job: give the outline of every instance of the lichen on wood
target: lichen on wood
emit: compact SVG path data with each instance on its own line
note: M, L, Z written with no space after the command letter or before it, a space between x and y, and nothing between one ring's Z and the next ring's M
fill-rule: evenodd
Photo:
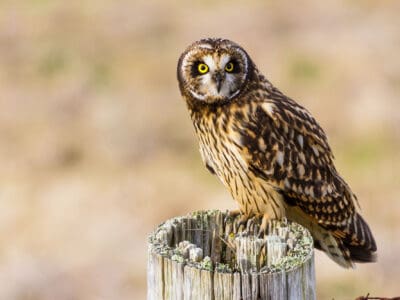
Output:
M315 299L315 281L313 259L313 242L310 233L300 225L283 220L279 221L275 220L269 222L265 234L259 232L261 222L260 218L251 218L244 225L238 222L239 217L233 218L223 211L198 211L183 217L176 217L161 224L149 237L148 286L148 299L294 299Z

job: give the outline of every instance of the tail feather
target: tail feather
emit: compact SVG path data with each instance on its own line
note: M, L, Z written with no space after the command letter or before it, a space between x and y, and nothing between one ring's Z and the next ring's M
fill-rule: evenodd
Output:
M354 268L356 263L360 263L375 262L377 258L376 252L377 248L375 241L369 227L362 217L356 212L346 228L325 228L307 215L297 209L292 209L287 211L289 213L288 217L301 224L309 230L313 236L315 249L316 248L323 251L334 261L345 268Z
M313 237L317 240L316 247L324 251L337 263L345 267L354 267L355 262L360 263L375 262L377 259L376 251L377 251L376 243L368 225L360 215L356 212L345 230L327 231L327 235L322 239L317 235Z
M353 260L351 259L351 255L350 251L343 243L339 238L337 238L331 233L325 229L321 227L316 230L311 231L312 235L314 239L314 247L324 252L334 261L341 266L345 268L354 268L355 266Z
M377 248L376 243L370 229L368 225L362 217L357 212L352 219L348 227L345 231L346 232L346 236L343 241L344 245L349 249L350 253L350 258L357 262L372 262L376 261L376 254Z
M351 246L347 246L348 249L350 253L350 259L355 262L361 263L376 262L377 258L377 253L369 250L365 250L365 248Z

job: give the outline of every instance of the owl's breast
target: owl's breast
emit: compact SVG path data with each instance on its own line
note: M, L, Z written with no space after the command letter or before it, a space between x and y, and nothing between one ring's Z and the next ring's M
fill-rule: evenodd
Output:
M196 131L199 141L200 151L203 161L208 168L212 169L219 179L230 192L232 196L238 203L241 210L246 214L254 214L261 215L267 213L273 218L280 218L284 216L284 208L282 196L266 181L258 177L249 170L249 166L247 161L244 157L240 142L240 137L234 134L227 134L223 132L217 127L207 123L205 124L199 124L195 125Z
M199 148L203 162L210 168L211 168L223 183L227 184L230 178L241 175L244 176L247 172L247 165L241 156L236 146L229 141L226 137L218 137L218 133L214 130L210 130L207 134L198 133L199 141Z

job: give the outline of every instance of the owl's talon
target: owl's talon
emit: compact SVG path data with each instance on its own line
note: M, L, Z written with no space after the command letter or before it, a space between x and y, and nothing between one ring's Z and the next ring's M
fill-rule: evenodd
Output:
M239 227L242 225L246 226L247 221L252 217L251 215L241 214L239 219L238 219L237 223Z
M239 218L235 218L233 222L234 230L235 232L239 232L245 230L246 226L247 228L247 223L250 217L251 219L252 215L241 214L240 212L240 216ZM241 230L239 229L242 228Z
M241 214L240 210L238 209L234 209L236 210L227 210L225 215L224 222L225 223L227 223L231 218L232 222L237 216Z
M268 221L269 223L270 218L268 214L264 214L262 218L262 222L259 229L258 237L262 237L266 235L267 235Z

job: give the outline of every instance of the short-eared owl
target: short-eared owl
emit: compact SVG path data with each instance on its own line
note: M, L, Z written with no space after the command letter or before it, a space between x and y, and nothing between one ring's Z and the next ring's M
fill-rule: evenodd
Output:
M356 197L333 165L333 155L323 130L308 111L274 87L259 71L245 50L235 43L224 39L204 39L191 44L180 57L177 70L180 91L187 104L199 142L201 156L207 168L219 178L239 205L241 213L245 216L263 215L263 227L269 218L287 218L303 225L312 233L316 247L326 252L335 262L345 267L353 267L355 262L371 262L376 260L376 244L367 224L356 209Z

